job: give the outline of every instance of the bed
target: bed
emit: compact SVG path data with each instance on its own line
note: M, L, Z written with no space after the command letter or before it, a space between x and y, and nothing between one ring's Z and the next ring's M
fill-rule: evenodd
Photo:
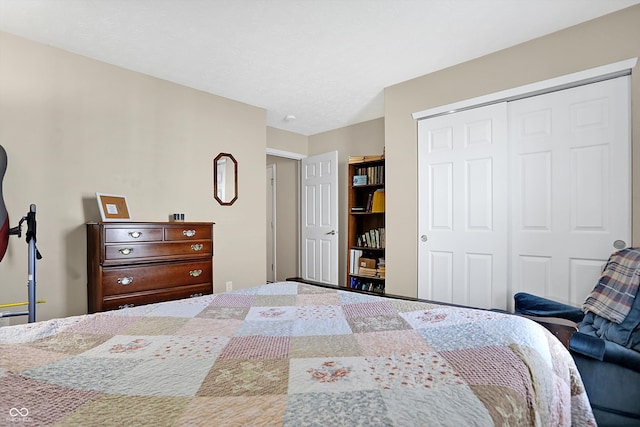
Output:
M242 426L329 426L506 425L515 426L596 425L579 375L569 353L548 331L528 319L509 314L393 298L293 282L280 282L236 291L112 311L0 328L0 424L28 421L28 425L87 426L163 425Z

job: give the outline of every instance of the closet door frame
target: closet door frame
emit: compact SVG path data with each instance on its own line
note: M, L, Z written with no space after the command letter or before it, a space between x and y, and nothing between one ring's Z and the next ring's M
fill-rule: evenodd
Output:
M417 121L441 115L448 114L500 102L511 101L550 92L556 91L618 77L630 75L632 69L637 65L638 57L630 59L546 80L506 90L445 105L436 107L413 113L412 117Z
M631 69L637 64L637 57L627 60L551 79L511 89L475 98L414 113L413 118L418 121L498 103L513 101L529 97L566 89L592 83L623 76L631 75ZM425 252L421 249L425 243L425 237L428 233L427 226L423 221L419 219L417 239L418 253ZM418 295L425 292L420 290L420 283L428 283L429 269L421 267L423 259L418 258ZM510 308L510 301L505 301L506 306L501 308ZM419 165L418 177L421 176ZM422 143L418 137L418 144ZM421 218L420 212L417 217Z

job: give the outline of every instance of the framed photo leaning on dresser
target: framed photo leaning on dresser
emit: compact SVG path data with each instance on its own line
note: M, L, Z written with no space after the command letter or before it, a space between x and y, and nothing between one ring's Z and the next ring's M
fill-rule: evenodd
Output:
M130 221L132 220L125 196L121 195L102 193L96 192L101 218L102 222L117 221Z

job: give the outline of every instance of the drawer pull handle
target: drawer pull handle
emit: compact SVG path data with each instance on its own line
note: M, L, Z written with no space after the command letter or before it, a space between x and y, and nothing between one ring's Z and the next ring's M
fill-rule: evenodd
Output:
M128 255L132 253L133 253L134 249L132 248L122 248L118 250L122 255Z
M191 293L190 298L193 298L203 296L203 293L194 293L196 294L192 294Z
M196 269L198 270L192 270L189 272L190 276L195 277L197 277L201 275L202 274L202 270L200 269Z
M138 231L133 231L128 233L132 238L136 239L142 236L142 232Z
M191 237L195 236L196 232L195 230L183 230L183 235L187 237Z
M134 307L134 304L122 304L124 305L119 305L118 308L121 309L127 308Z
M132 283L133 281L133 277L122 277L117 279L117 283L123 285L128 285Z
M195 251L199 251L202 250L203 246L203 244L193 244L192 246L191 244L191 249Z

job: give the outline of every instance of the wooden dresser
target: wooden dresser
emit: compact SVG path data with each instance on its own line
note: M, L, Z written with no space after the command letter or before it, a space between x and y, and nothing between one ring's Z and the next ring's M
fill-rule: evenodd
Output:
M89 313L209 294L213 292L213 222L101 222L87 224L87 245L88 309Z

